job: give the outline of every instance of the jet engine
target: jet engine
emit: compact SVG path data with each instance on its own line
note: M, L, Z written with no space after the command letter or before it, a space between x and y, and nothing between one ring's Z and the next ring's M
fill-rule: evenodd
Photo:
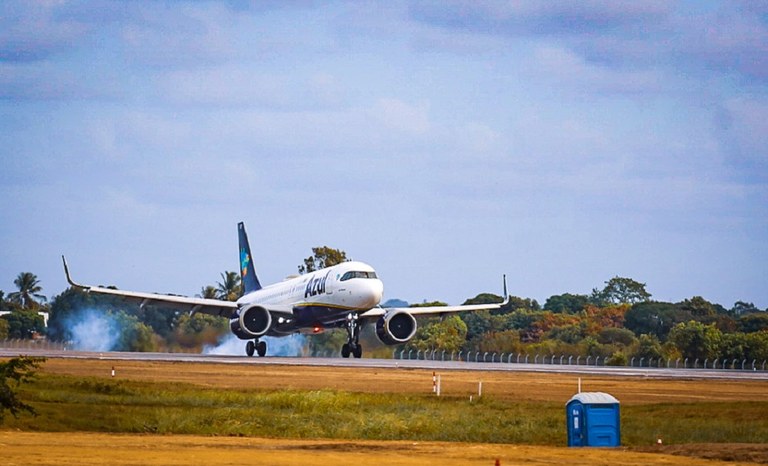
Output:
M394 345L404 343L411 339L415 335L417 328L417 323L415 318L409 312L402 310L394 310L386 313L376 321L376 333L380 341L388 345Z
M230 327L233 333L239 338L243 340L257 338L266 334L269 330L272 324L272 319L271 315L267 309L263 307L255 305L242 309L237 317L233 317L230 321Z

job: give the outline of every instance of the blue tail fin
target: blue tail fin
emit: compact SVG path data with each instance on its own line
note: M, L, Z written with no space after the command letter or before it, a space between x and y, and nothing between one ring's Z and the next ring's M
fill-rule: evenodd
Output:
M243 288L243 294L247 294L253 291L261 289L262 287L256 275L252 259L251 252L243 221L238 224L239 244L239 253L241 281Z

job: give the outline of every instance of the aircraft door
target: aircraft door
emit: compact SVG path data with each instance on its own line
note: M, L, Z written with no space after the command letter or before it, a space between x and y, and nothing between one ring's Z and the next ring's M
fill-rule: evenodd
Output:
M325 287L324 285L326 295L332 295L335 285L335 280L330 271L329 271L324 280L325 280Z

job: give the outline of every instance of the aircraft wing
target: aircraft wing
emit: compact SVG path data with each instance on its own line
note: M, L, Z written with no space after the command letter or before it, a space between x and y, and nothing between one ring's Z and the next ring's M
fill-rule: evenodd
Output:
M383 316L385 313L395 311L405 311L414 316L427 315L441 315L450 313L467 312L485 310L490 310L499 309L510 301L508 296L502 303L488 304L445 306L413 307L399 307L386 308L378 307L362 313L361 317L367 318Z
M234 302L213 299L197 298L182 296L140 292L126 291L110 288L96 286L82 285L75 282L71 278L65 258L62 256L66 276L67 280L71 286L82 289L86 292L119 296L131 302L135 302L142 308L148 305L159 305L191 313L197 313L197 312L229 318L234 313L238 305Z
M368 319L382 316L389 312L406 312L414 316L435 315L440 316L451 313L467 312L498 309L509 303L510 297L507 291L506 275L503 276L503 295L506 298L500 303L447 306L408 307L399 307L383 308L379 306L361 314L361 318Z

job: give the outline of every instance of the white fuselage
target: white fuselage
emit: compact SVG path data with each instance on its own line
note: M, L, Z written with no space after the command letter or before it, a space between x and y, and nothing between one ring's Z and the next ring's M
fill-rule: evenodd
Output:
M296 309L309 308L347 311L352 310L360 312L376 307L380 303L383 293L383 283L377 277L373 268L365 263L350 261L273 284L247 294L237 301L238 307L261 305L272 308L281 307Z

